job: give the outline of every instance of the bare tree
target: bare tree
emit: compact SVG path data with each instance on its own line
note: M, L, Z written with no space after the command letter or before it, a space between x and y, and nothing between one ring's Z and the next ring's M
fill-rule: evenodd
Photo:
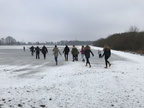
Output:
M129 32L138 32L139 31L138 27L134 26L132 26L129 28Z

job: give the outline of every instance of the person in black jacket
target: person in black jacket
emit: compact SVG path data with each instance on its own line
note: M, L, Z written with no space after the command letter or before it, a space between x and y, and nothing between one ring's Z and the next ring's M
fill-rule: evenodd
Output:
M36 55L36 59L40 59L40 51L41 49L37 46L35 49Z
M43 54L44 58L45 59L46 59L46 55L48 52L48 50L45 46L45 44L42 48L42 50L41 50Z
M108 66L108 63L110 68L111 64L108 60L111 55L111 51L109 46L108 45L104 45L103 51L105 52L103 53L102 57L105 56L105 61L106 67L104 68L108 68L107 64Z
M34 46L32 46L29 48L31 52L32 57L34 54L34 48L35 50Z
M93 57L94 55L89 46L87 44L85 48L84 47L84 52L86 59L86 67L88 63L90 68L91 67L90 60L89 62L90 54L91 53Z
M68 46L66 45L63 51L65 59L65 61L68 61L68 55L70 50Z

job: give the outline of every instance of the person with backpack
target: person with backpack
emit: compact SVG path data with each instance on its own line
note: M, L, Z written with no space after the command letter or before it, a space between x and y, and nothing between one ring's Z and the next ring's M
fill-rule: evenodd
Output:
M48 49L45 47L45 44L42 48L42 50L41 50L44 57L45 60L46 58L46 54L48 53Z
M86 59L86 67L88 63L90 68L91 67L90 60L89 62L90 54L91 53L93 57L94 55L89 46L87 44L85 48L84 47L84 52Z
M65 59L65 61L68 61L68 55L70 50L68 46L66 45L63 51Z
M78 56L79 52L77 48L75 46L74 44L71 52L73 57L73 61L78 61Z
M104 68L108 68L107 64L108 66L108 63L110 68L111 64L108 60L111 55L111 51L109 46L108 45L104 45L103 51L105 52L103 53L102 57L105 56L105 63L106 67Z

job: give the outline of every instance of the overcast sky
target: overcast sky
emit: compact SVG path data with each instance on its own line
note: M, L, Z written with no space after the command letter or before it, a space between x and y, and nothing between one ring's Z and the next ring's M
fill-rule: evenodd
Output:
M104 38L110 35L115 33L119 33L127 31L131 26L136 26L140 31L144 31L144 0L0 0L0 38L10 36L14 37L17 41L32 42L36 42L38 41L43 42L50 41L73 40L96 40L100 38Z

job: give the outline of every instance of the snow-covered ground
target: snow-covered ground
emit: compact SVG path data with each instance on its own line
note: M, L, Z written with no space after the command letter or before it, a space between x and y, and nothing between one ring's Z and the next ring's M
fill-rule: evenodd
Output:
M92 67L90 68L85 66L85 63L81 61L81 57L79 53L79 61L75 62L72 62L72 57L70 53L69 58L69 62L64 61L64 55L58 57L59 63L57 66L55 65L54 58L52 54L52 50L53 46L48 46L49 54L48 52L46 60L44 60L42 54L40 60L35 59L35 56L31 56L29 49L30 46L26 46L26 50L25 53L22 49L23 46L0 46L0 108L144 108L144 65L144 56L137 55L123 52L117 51L112 50L112 54L109 60L111 62L112 66L107 69L103 68L105 67L104 58L98 58L97 49L103 50L101 48L90 46L95 55L94 57L91 56L90 60ZM62 53L64 46L58 46ZM81 46L77 46L80 51Z

